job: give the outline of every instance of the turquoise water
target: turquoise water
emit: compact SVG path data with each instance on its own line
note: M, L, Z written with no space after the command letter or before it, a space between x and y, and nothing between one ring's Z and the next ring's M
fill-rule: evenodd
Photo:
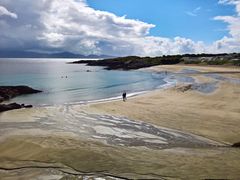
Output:
M50 105L70 103L77 103L110 98L116 97L120 97L123 91L126 91L128 95L140 92L154 89L166 84L162 77L154 73L137 71L109 71L105 70L101 67L91 67L83 65L73 64L68 64L65 62L74 61L70 59L0 59L0 85L27 85L43 91L43 93L21 96L13 99L12 101L22 103L37 105ZM87 72L88 69L92 72Z

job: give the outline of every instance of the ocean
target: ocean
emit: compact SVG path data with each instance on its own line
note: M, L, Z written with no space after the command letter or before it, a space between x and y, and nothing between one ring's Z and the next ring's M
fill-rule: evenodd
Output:
M106 70L102 67L90 67L83 64L67 64L67 62L75 61L80 59L8 59L4 58L0 60L0 86L7 85L26 85L39 90L43 90L43 93L20 96L9 101L11 102L15 102L35 105L36 106L85 103L93 101L97 101L120 98L123 91L127 92L128 97L134 95L147 91L149 91L163 86L167 83L164 79L164 76L152 72L136 71L122 71L118 70L110 71Z

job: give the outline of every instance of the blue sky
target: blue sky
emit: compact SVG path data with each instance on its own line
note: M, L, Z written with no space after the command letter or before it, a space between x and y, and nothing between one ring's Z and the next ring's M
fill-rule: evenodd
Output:
M16 1L10 0L0 0L0 51L8 50L15 50L45 52L58 52L67 51L75 53L87 55L92 54L103 54L117 56L139 55L142 56L158 56L171 54L200 53L223 53L240 52L240 0L60 0L20 0Z
M235 14L235 8L233 5L227 6L218 4L218 0L87 0L88 4L95 9L100 10L111 12L120 16L126 16L131 19L138 19L144 22L150 23L156 25L156 28L151 29L150 34L156 36L160 36L173 38L179 36L189 38L195 41L203 41L207 43L211 43L227 35L228 33L226 26L226 23L219 21L212 20L216 16L220 16L231 15Z

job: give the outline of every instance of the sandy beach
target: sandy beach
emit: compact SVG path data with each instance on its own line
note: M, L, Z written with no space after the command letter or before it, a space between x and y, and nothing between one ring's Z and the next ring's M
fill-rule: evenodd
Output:
M89 178L103 177L107 179L225 179L240 179L240 150L229 146L240 141L240 69L235 67L194 66L178 65L171 66L157 66L141 70L144 71L178 73L193 78L194 82L183 83L179 82L168 88L160 89L130 98L125 102L120 100L93 104L34 108L11 111L0 114L0 143L0 179L14 179L18 178L27 179Z
M222 142L231 144L239 141L240 130L240 107L240 83L232 83L226 80L227 81L218 81L217 88L213 93L206 94L189 89L183 90L188 85L178 84L174 87L168 89L151 92L136 98L130 99L125 103L121 101L117 101L109 103L104 103L85 106L85 109L96 113L111 114L128 117L132 119L136 119L152 123L161 126L180 130L189 132ZM193 66L174 65L176 66L157 66L146 70L179 72L184 69L191 69L198 70L202 72L224 72L223 76L240 78L240 73L236 74L231 72L239 72L239 68L233 68ZM206 76L206 74L197 74L193 73L188 75L194 78L200 83L208 83L215 82L216 79Z

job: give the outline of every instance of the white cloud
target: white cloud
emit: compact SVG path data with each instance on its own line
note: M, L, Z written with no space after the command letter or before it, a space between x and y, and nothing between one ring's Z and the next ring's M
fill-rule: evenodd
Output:
M239 52L240 50L240 41L237 40L233 38L229 37L226 37L222 38L222 39L215 42L214 45L214 46L216 50L216 52L224 52L228 53L233 52Z
M228 37L224 37L220 40L219 40L214 43L217 50L217 51L234 52L239 52L240 50L240 0L220 0L219 3L222 4L231 4L235 6L236 8L236 15L228 16L218 16L213 19L218 20L219 20L224 22L228 24L227 28L229 32L229 36Z
M201 7L198 7L196 8L192 11L186 11L185 13L190 16L198 16L199 12L201 9Z
M59 47L64 46L71 51L77 51L81 50L81 53L93 53L119 55L148 55L153 56L165 54L188 53L197 52L200 43L196 43L188 39L178 37L172 40L167 38L148 36L150 29L154 27L154 25L145 23L137 20L126 19L126 17L119 17L111 13L101 11L97 11L89 7L83 2L74 2L70 0L66 0L62 1L53 1L48 12L42 17L42 21L45 24L46 30L40 39L44 40L53 47Z
M231 4L236 6L236 10L238 14L239 17L240 15L240 0L219 0L219 3L222 4Z
M34 1L30 0L20 0L16 1L8 0L0 0L1 7L6 7L16 13L19 18L13 22L7 19L0 19L0 48L11 48L28 50L37 49L40 51L68 51L85 54L105 54L121 56L130 55L154 56L158 55L167 54L197 53L208 52L212 53L226 50L225 44L231 44L231 48L235 48L236 43L231 42L237 37L238 32L234 31L230 32L232 35L232 41L226 38L216 42L211 46L207 46L202 42L197 42L183 37L169 38L150 36L149 32L155 25L132 19L129 19L124 16L120 17L108 12L96 10L88 6L85 0L38 0ZM196 13L202 8L200 6L193 11ZM222 17L216 17L215 19L223 20ZM232 23L234 28L238 23ZM234 3L228 1L220 3ZM227 50L231 51L228 46Z
M58 47L65 46L68 50L73 51L78 51L80 50L86 53L112 53L112 48L119 45L121 46L131 44L128 40L134 38L140 38L147 35L149 31L154 25L135 20L127 19L124 17L119 17L111 13L100 11L95 10L87 6L85 2L83 1L64 0L62 1L52 0L48 10L41 16L41 20L44 25L45 29L40 38L41 40L45 40L46 43L53 47ZM119 53L117 48L115 49L115 53L120 54L120 49L123 47L119 47ZM101 49L105 49L105 52L102 52Z
M12 18L17 19L17 14L16 14L12 12L11 12L4 7L0 5L0 16L5 16L3 15L8 16Z

